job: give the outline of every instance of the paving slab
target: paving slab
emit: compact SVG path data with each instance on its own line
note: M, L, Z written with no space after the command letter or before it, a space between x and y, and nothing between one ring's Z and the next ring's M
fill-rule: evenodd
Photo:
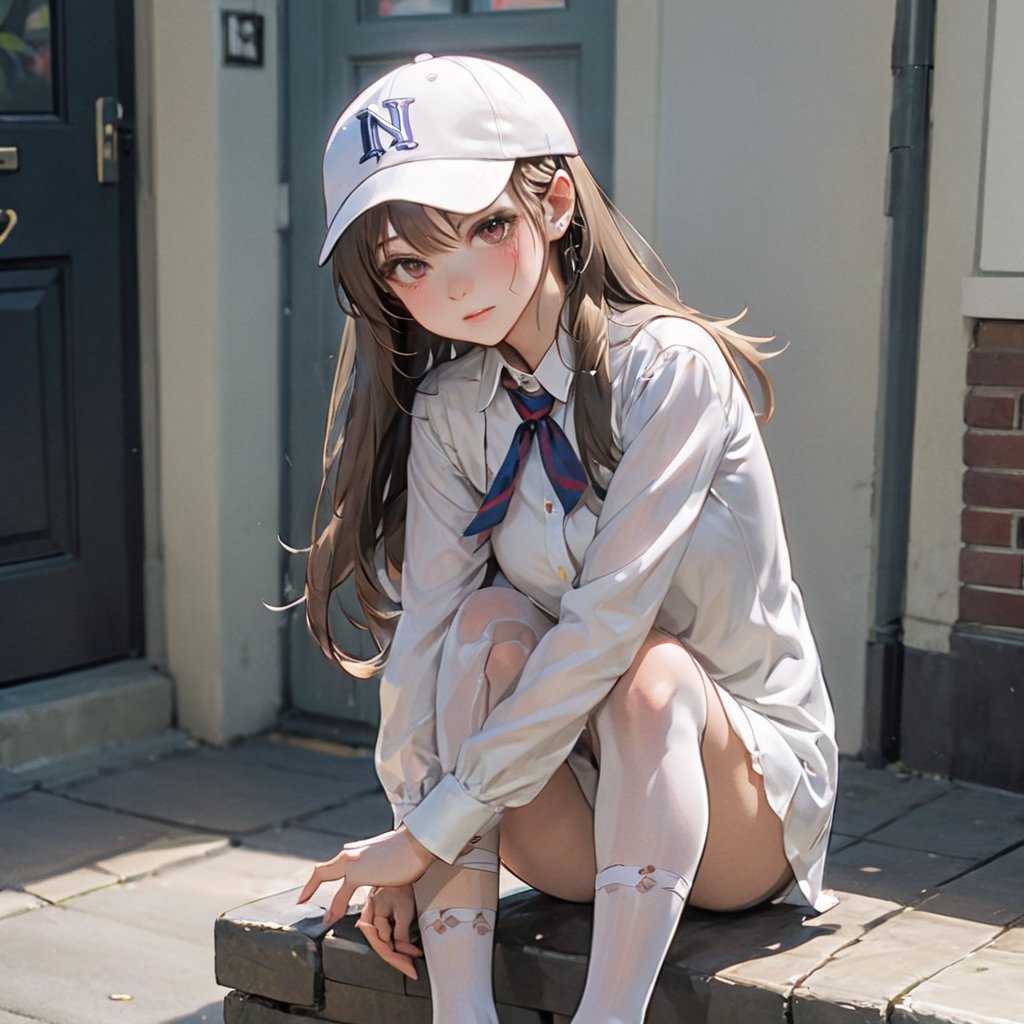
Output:
M906 904L916 904L938 889L939 884L969 870L975 862L971 859L951 857L936 853L891 846L865 840L830 854L826 870L828 885L845 892L853 892Z
M93 891L116 885L119 881L118 877L95 867L87 866L32 882L25 883L24 890L52 904L60 903Z
M0 768L0 800L21 794L33 788L34 784L32 781L19 776L7 769Z
M1024 847L1019 847L942 886L940 891L922 902L921 909L951 917L994 924L1007 925L1024 915Z
M379 787L372 752L320 740L273 734L244 742L231 750L232 756L243 762L283 770L315 775L357 785L361 788Z
M123 881L139 878L176 864L186 863L226 849L229 843L227 837L191 832L183 832L168 836L163 836L136 849L98 860L95 866L116 876Z
M970 788L955 788L929 803L910 811L898 820L872 833L870 839L886 844L956 856L978 859L987 858L1024 841L1024 796Z
M896 903L850 893L839 893L839 904L821 915L806 917L795 908L781 906L757 909L744 922L742 934L737 934L736 915L707 915L700 924L692 921L689 929L683 926L670 952L671 961L707 978L708 1020L712 1022L785 1020L788 1002L795 986L844 947L861 938L901 909Z
M861 841L857 836L844 835L836 832L832 832L829 839L829 859L834 854L856 843Z
M1012 929L1010 933L947 967L908 992L899 1000L892 1015L892 1024L1024 1024L1024 940L1019 929Z
M340 806L305 817L301 823L304 828L328 833L347 839L365 839L393 829L394 820L393 813L383 794L370 793L356 797Z
M904 993L949 965L988 943L1000 933L999 927L955 920L909 909L879 924L858 941L842 949L808 976L795 990L791 1003L793 1024L864 1024L887 1021L894 1001Z
M299 825L290 825L282 828L273 828L242 837L240 843L243 848L281 854L299 858L311 864L332 858L347 841L332 833L311 830Z
M35 882L92 864L102 859L139 848L160 839L183 834L172 826L145 820L80 803L54 794L34 791L0 803L0 887L24 888L27 883Z
M255 832L340 802L337 789L312 781L308 775L250 764L230 751L197 749L168 756L154 763L74 784L61 790L81 801L133 814L218 833L241 834Z
M953 789L953 784L947 781L866 769L859 763L841 759L840 764L838 791L839 795L833 827L834 831L846 835L863 836L884 825L901 817L913 808L926 804Z
M0 919L13 916L45 905L43 900L28 893L10 889L0 890Z
M73 910L108 920L148 927L159 926L162 933L202 946L213 962L215 921L225 908L245 904L285 889L293 891L309 877L310 865L303 859L245 849L231 849L196 862L166 869L152 876L79 898L70 905Z
M0 921L0 984L5 1010L51 1024L163 1024L219 1020L219 1007L226 992L216 985L208 952L198 946L161 933L157 922L147 928L107 921L59 907L50 907ZM130 995L131 1001L114 1001L111 995Z

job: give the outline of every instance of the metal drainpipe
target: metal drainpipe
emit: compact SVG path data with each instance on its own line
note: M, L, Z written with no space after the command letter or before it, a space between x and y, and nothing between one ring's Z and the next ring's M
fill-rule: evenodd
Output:
M876 496L877 528L874 616L868 650L863 755L869 766L880 766L899 757L903 649L902 640L908 552L914 426L927 194L930 82L933 65L935 0L897 0L892 56L893 89L886 213L891 218L889 259L887 271L880 426Z

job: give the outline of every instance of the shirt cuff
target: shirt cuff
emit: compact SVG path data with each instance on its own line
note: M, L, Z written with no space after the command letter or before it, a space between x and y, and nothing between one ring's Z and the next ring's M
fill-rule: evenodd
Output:
M403 823L416 839L434 855L447 863L452 864L467 845L471 846L501 821L501 814L468 794L453 775L448 774L433 788L415 808L407 813Z
M417 805L413 803L396 803L391 805L394 820L393 829L397 830L403 822L405 818Z

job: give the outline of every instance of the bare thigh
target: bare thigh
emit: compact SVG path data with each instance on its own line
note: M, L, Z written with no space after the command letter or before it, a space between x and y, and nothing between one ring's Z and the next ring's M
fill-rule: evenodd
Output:
M739 910L769 898L793 876L783 850L782 822L767 803L762 776L753 770L747 750L731 726L714 683L702 672L707 702L707 718L701 749L706 772L709 803L709 833L690 899L692 905L718 911ZM502 820L500 859L513 874L540 891L568 900L587 902L593 900L596 870L594 847L593 811L568 764L562 764L531 804L508 810Z
M793 875L784 852L782 821L772 809L765 794L763 777L752 768L749 752L730 724L715 684L705 676L705 691L707 698L707 721L701 747L709 795L709 830L704 852L691 894L690 904L710 910L731 911L754 905L775 894Z

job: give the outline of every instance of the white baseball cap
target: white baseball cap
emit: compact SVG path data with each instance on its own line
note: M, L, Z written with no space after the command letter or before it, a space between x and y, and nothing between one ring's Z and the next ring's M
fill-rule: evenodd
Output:
M367 87L340 115L328 139L323 160L326 233L318 263L324 265L344 230L367 209L392 201L414 202L463 215L488 207L506 187L516 159L549 155L574 155L579 151L565 120L551 99L534 81L506 66L477 57L421 55Z

